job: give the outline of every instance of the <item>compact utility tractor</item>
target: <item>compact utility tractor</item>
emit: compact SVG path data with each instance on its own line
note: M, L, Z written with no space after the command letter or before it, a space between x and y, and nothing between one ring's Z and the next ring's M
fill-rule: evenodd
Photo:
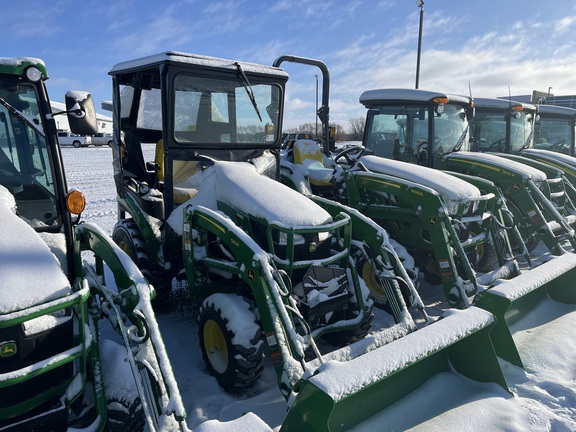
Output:
M509 236L519 239L519 233L510 224L511 218L497 187L489 181L454 173L448 174L423 166L405 163L423 157L426 141L421 142L421 152L411 149L406 140L408 117L417 116L422 130L429 116L425 110L406 110L391 120L391 124L380 128L370 136L368 146L377 147L378 151L396 155L395 159L387 159L358 146L352 146L335 152L326 145L323 150L311 140L299 140L294 143L292 153L285 156L282 163L283 181L302 192L320 195L350 205L383 226L397 242L409 250L429 281L442 284L445 300L453 307L469 307L475 296L498 278L517 275L518 271L515 257L511 249ZM444 127L454 126L455 140L467 138L466 109L463 103L447 107ZM327 104L325 97L328 79L325 64L316 61L323 73L323 105ZM479 278L478 271L484 274Z
M282 116L287 75L281 68L177 52L167 52L118 64L112 68L114 107L114 139L112 151L120 217L112 236L167 296L174 281L186 285L191 298L199 300L198 327L201 352L208 370L223 388L234 393L254 384L263 371L265 351L270 357L289 410L279 430L345 430L414 390L433 374L453 368L476 380L495 382L507 388L488 335L495 323L491 314L476 308L469 314L453 314L419 329L407 308L406 301L422 307L414 286L385 230L357 211L339 203L319 197L309 198L279 182ZM373 302L374 292L382 305L375 325ZM358 366L370 357L371 371ZM479 369L477 355L483 359Z
M464 307L470 304L478 305L494 313L498 318L493 337L495 348L499 356L517 365L523 365L508 326L546 294L565 303L576 303L576 294L567 282L576 273L576 261L572 253L564 254L567 241L571 242L571 230L566 217L558 212L549 189L547 174L529 166L492 155L470 152L470 134L469 119L474 117L474 107L470 98L420 90L390 89L367 91L359 99L368 109L363 145L334 151L328 139L328 97L324 93L318 115L323 123L324 139L322 156L309 157L318 150L311 144L302 146L302 156L295 153L299 146L296 141L294 155L283 163L283 180L302 192L329 195L350 204L386 227L392 236L404 234L415 227L420 236L404 236L404 246L414 245L423 251L432 251L439 257L438 266L442 275L456 274L456 283L444 278L444 294L451 306ZM539 236L557 257L535 269L525 239L527 235ZM440 252L445 247L461 265L455 270ZM323 62L306 60L322 69L324 78L323 91L328 88L329 75ZM432 233L431 227L441 221L445 236ZM439 213L431 213L435 206L427 204L435 197ZM286 56L274 62L300 60ZM457 212L459 204L466 210ZM419 254L410 249L415 258Z
M502 318L498 321L504 327L523 314L509 311L530 307L534 300L553 291L557 291L564 302L573 302L573 291L564 282L576 273L571 252L562 258L561 270L549 280L536 278L535 265L542 265L537 274L553 268L558 262L549 255L561 256L574 248L573 216L566 213L566 208L571 208L570 200L565 189L561 171L546 164L528 161L524 163L504 153L485 153L468 151L482 145L475 127L484 115L490 116L489 111L482 113L476 102L464 97L417 90L384 89L367 91L360 96L360 101L368 109L364 139L367 153L395 159L394 150L388 152L374 145L374 139L378 132L387 131L396 125L400 146L407 146L413 158L412 163L445 170L452 174L466 175L469 181L478 178L489 180L498 188L502 200L512 218L507 218L505 224L508 228L517 228L518 235L508 235L512 249L518 259L528 257L522 278L511 278L509 287L516 286L515 294L507 298L506 318L492 306L488 308ZM531 125L536 111L509 111L507 119ZM485 300L499 294L490 289L480 294L475 304L487 306ZM530 141L532 136L531 128L522 127L519 134L522 144ZM532 252L540 242L546 246L548 254L528 255L524 252ZM506 142L506 134L495 140L487 140L488 150L494 150L494 146ZM454 111L453 104L461 110L455 121L449 114ZM495 281L491 286L500 285L503 281ZM514 346L504 342L496 346ZM504 130L513 130L509 124ZM559 203L568 203L564 207Z
M549 190L543 189L547 198L563 218L553 218L552 231L561 239L566 237L573 248L574 242L571 231L576 225L576 209L574 205L576 201L576 174L574 158L565 154L573 147L574 127L574 110L562 107L539 106L502 99L475 99L476 114L471 123L475 146L480 151L491 151L501 157L529 166L542 172L547 176L544 184ZM531 238L538 240L538 235ZM551 246L551 239L547 244Z
M0 231L0 403L0 431L143 431L147 424L149 431L172 430L187 430L184 409L151 305L154 291L126 254L96 225L79 222L86 200L78 190L67 188L54 117L67 115L72 131L92 135L96 130L96 117L91 97L85 92L71 91L66 94L66 112L52 112L44 82L48 77L44 62L33 58L0 58L0 212L2 220Z

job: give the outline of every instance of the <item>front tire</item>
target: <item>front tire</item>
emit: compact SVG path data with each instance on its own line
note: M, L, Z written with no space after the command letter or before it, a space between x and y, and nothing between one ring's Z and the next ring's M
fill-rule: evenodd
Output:
M170 294L172 287L172 278L168 276L164 270L153 261L145 240L140 230L133 219L123 219L118 222L114 228L112 238L115 243L132 259L149 283L153 285L156 291L156 296L153 302L158 303L166 301Z
M76 141L78 140L74 141L73 142L73 147L76 148L80 148L81 144L80 141Z
M203 359L210 374L214 376L222 388L230 393L251 386L259 378L263 371L264 357L263 350L264 344L261 338L261 329L256 323L254 314L250 311L248 303L241 297L234 294L213 294L204 301L200 309L198 327L200 347Z

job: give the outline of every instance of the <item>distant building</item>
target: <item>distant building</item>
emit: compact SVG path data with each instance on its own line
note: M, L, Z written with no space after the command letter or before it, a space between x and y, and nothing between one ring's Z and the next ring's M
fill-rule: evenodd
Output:
M107 116L97 113L96 113L98 128L98 133L113 133L113 121L112 117ZM56 123L57 129L68 131L70 130L67 117L66 115L60 115L54 117ZM66 107L64 103L61 103L52 101L51 106L53 111L65 111Z
M570 108L576 108L576 95L559 95L557 96L548 92L543 92L534 90L532 95L518 95L514 96L498 97L501 99L508 99L510 98L515 101L521 102L525 102L535 104L544 104L567 107Z

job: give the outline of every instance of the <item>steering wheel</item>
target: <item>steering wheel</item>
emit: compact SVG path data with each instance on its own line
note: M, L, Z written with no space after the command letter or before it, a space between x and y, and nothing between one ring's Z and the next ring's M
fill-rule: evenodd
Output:
M334 158L334 162L338 164L343 164L338 160L344 158L349 166L353 165L359 158L362 154L365 148L362 146L352 146L345 149L338 153Z
M502 138L489 145L488 149L485 151L496 152L502 152L504 151L503 146L504 143L505 145L506 138Z
M549 150L556 152L560 152L563 148L566 142L566 139L562 139L555 142L548 147L548 151Z

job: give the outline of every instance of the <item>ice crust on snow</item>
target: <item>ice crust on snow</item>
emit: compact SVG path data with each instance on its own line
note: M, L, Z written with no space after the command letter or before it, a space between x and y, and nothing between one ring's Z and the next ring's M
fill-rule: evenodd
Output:
M177 233L182 234L183 208L188 205L199 205L216 210L218 201L222 202L247 214L264 219L270 223L277 222L284 225L301 227L306 226L315 226L331 220L330 214L303 195L280 183L258 173L252 164L241 162L230 162L218 161L204 172L192 176L189 180L191 188L197 188L199 192L172 213L167 222Z
M0 315L23 309L68 295L71 291L71 287L58 262L46 244L36 232L25 222L16 215L16 205L13 195L5 188L0 185L0 217L2 221L0 228L0 289Z

